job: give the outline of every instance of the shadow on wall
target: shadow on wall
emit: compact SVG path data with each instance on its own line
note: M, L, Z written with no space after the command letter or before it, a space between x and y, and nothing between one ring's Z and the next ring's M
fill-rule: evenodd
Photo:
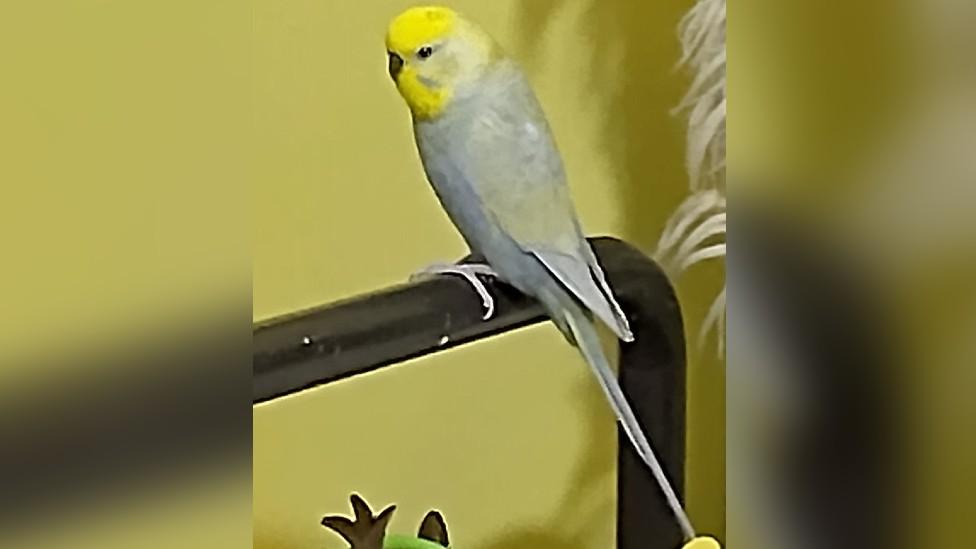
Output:
M497 525L491 538L478 540L465 539L466 533L462 526L452 533L453 525L450 509L442 509L451 536L463 540L457 544L475 549L586 549L600 546L607 540L613 540L613 517L615 513L615 492L607 489L608 477L616 478L616 452L598 451L580 452L570 481L566 483L557 510L543 509L544 520L522 514L515 518L503 516L485 516L484 522ZM578 427L585 432L586 444L591 448L615 448L617 444L617 429L602 393L595 386L596 381L586 378L587 382L576 386L571 397L586 411L581 415L586 421ZM309 547L307 538L290 536L275 528L275 516L255 515L253 547L273 549L305 549ZM307 529L325 542L321 547L349 549L349 545L333 533L328 532L318 525L321 513L344 514L347 509L340 508L332 510L301 510L307 517ZM395 467L379 474L401 474ZM526 492L533 492L537 487L527 485L520 488ZM388 532L406 533L396 528L389 528ZM308 483L310 488L320 485L317 481Z
M498 530L505 533L496 539L470 544L473 549L583 549L596 546L605 539L612 539L613 533L608 527L608 517L616 516L613 496L609 497L605 489L608 476L616 477L616 453L610 454L590 451L583 453L583 458L576 464L573 481L567 484L556 513L547 513L552 519L545 523L533 522L505 524L497 516L493 521L504 526ZM588 411L582 416L588 419L586 424L581 426L586 432L586 439L592 448L616 447L617 443L617 428L601 392L595 388L595 379L592 386L588 382L577 387L576 401Z
M531 72L543 66L540 36L560 17L571 16L580 41L586 43L586 79L576 84L590 91L586 99L605 115L599 140L616 169L617 180L614 189L623 214L624 238L651 255L667 219L688 193L688 177L685 167L685 118L671 114L690 84L688 76L676 65L681 55L677 29L682 17L693 7L694 0L636 2L629 0L537 0L521 3L515 16L527 67ZM685 501L699 530L725 537L725 402L724 361L715 356L713 343L699 351L693 336L689 335L688 421ZM683 276L676 288L685 320L687 334L697 334L699 326L724 279L723 265L714 262L700 266Z
M601 139L618 175L617 195L624 211L626 238L646 252L652 250L665 219L686 194L687 176L684 169L684 127L681 119L670 114L670 110L678 104L688 81L674 66L681 55L676 32L678 23L693 2L634 2L630 0L582 0L578 2L539 0L520 4L518 19L522 26L520 48L526 53L529 69L540 62L537 41L556 14L564 10L579 10L575 24L581 41L588 43L588 74L586 80L577 84L590 90L598 110L606 113Z

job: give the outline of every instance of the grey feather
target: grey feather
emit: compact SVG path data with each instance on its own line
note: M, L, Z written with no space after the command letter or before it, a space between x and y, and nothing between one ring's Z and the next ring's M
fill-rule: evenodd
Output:
M427 174L442 204L472 250L484 254L490 264L508 281L530 295L535 283L522 270L535 268L536 262L518 256L530 253L577 298L621 339L631 341L633 336L626 318L606 281L604 273L580 228L566 181L561 159L542 110L521 71L513 62L503 62L496 70L485 76L477 89L461 89L451 108L440 118L415 124L416 139Z
M595 256L587 244L586 251L593 257L592 262L557 252L551 252L543 250L530 250L554 276L621 339L625 341L633 341L634 337L624 314L615 300L607 283L602 269L596 261Z
M522 72L513 62L503 61L479 80L477 86L457 89L450 107L435 119L415 121L415 135L425 170L440 201L474 253L480 253L501 277L525 293L538 298L567 339L578 347L593 371L627 437L658 480L687 538L695 536L685 513L604 356L591 315L602 320L623 340L633 339L626 317L615 299L596 258L580 228L567 185L561 159L542 110Z
M563 309L566 321L574 335L578 347L598 379L621 427L638 454L651 470L663 492L686 538L690 539L695 537L695 532L668 478L624 394L603 352L598 335L591 324L577 307L564 301Z

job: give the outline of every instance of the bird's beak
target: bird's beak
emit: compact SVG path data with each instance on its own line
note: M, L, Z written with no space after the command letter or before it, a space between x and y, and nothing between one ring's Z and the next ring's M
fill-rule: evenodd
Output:
M388 70L390 75L392 79L396 82L399 74L400 73L404 63L402 58L397 54L392 52L388 52Z

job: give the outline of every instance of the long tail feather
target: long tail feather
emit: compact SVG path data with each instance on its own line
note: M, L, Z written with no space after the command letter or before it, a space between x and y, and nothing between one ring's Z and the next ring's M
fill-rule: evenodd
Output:
M695 538L695 532L688 517L626 398L603 352L599 338L594 325L585 317L580 309L574 307L565 310L565 318L578 347L597 378L619 423L638 454L651 470L678 522L686 539Z

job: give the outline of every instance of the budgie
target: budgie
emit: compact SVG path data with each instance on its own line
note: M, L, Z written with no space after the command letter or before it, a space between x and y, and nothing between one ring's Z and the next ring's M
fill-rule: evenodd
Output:
M578 348L598 380L621 427L643 461L651 468L687 540L694 538L694 530L621 389L603 351L593 318L605 323L623 342L635 338L591 247L585 239L570 196L563 164L545 115L522 70L485 31L448 7L411 7L391 21L386 37L389 74L412 113L415 140L426 175L444 209L472 251L484 257L487 264L440 266L430 272L461 274L476 288L491 315L492 299L476 275L493 275L538 300L566 339Z

